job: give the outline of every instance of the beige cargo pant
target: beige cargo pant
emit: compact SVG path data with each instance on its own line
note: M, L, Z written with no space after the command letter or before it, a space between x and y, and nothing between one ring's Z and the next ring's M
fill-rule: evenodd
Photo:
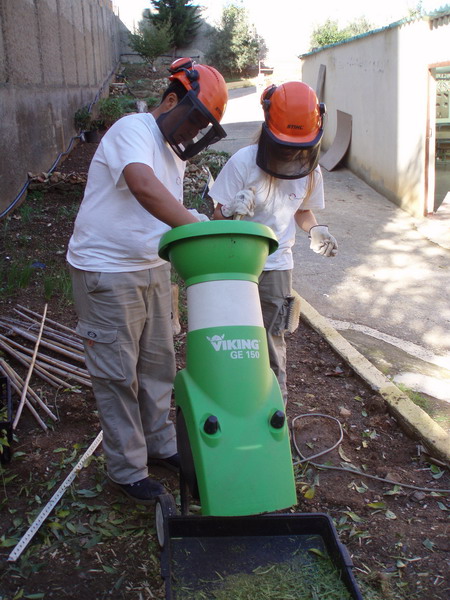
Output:
M112 480L122 484L133 483L148 476L147 457L168 457L176 452L175 428L169 417L172 386L176 371L171 320L171 296L170 265L166 264L155 268L126 273L100 273L81 271L71 267L74 301L79 321L76 329L84 341L86 364L91 378L103 433L103 447L106 459L108 474Z
M292 281L292 270L287 270L281 271L274 270L270 271L263 271L259 278L259 292L264 324L267 334L268 349L270 365L276 376L280 387L285 405L288 398L287 390L286 367L286 344L284 335L284 331L286 327L286 321L288 304L285 298L291 295Z

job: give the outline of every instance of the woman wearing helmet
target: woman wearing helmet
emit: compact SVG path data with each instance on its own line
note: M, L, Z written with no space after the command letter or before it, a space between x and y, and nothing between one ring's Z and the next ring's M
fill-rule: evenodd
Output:
M141 113L122 117L106 132L91 162L85 193L66 255L71 268L75 306L79 321L76 329L84 340L86 364L90 374L103 432L103 444L109 477L114 486L135 502L150 505L165 490L158 482L149 478L147 465L156 462L176 469L178 462L174 426L169 417L169 413L175 366L171 320L171 296L170 265L158 256L159 239L172 227L195 222L201 217L194 211L188 211L183 205L183 179L186 159L226 135L219 123L226 106L227 88L222 76L212 67L194 64L189 58L172 63L168 86L159 105L152 113Z
M318 225L313 210L324 209L323 179L318 162L323 131L324 105L319 103L314 90L304 83L293 81L277 86L273 85L264 90L261 97L264 119L257 143L243 148L234 154L222 169L210 191L210 195L216 203L214 219L244 218L270 226L278 238L279 246L276 252L269 256L259 280L259 290L264 321L267 332L270 363L278 379L285 403L287 399L286 370L286 346L284 335L287 325L287 317L293 296L292 285L292 270L293 266L292 247L295 242L296 225L308 233L311 241L310 246L313 251L327 257L334 257L337 252L337 243L326 225Z

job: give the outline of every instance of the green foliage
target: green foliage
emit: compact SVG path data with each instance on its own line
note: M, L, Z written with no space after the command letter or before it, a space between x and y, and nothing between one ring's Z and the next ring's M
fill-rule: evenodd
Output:
M347 37L352 37L366 33L375 27L364 17L360 17L349 23L347 27L344 31L348 32L347 33Z
M10 446L6 429L1 428L3 429L0 429L0 455L4 453L6 448L7 450ZM1 411L0 418L0 422L2 421L6 421L7 419L6 410L6 406L5 409Z
M28 224L37 219L41 216L42 212L41 208L35 204L31 204L30 202L26 202L21 205L18 212L19 217L24 224ZM40 190L35 190L30 193L30 200L33 199L39 202L43 200L43 194Z
M129 34L129 43L132 49L136 52L153 67L154 61L157 57L167 52L172 45L173 41L170 16L168 22L162 22L157 25L148 19L143 20L139 24L138 30L135 33Z
M69 272L64 268L54 271L54 270L48 275L44 275L43 280L43 287L44 299L48 302L54 296L58 296L61 305L67 306L73 304L72 285L71 278Z
M331 19L327 19L324 24L318 26L313 30L311 38L311 49L324 46L342 41L346 38L346 34L344 30L340 30L337 21Z
M0 274L0 296L7 297L9 296L19 289L23 289L28 287L32 278L33 272L33 268L29 262L20 260L16 261L12 261L1 269Z
M247 11L242 7L230 5L223 9L221 20L218 28L211 32L211 46L207 57L209 62L218 68L222 73L230 75L241 74L257 66L259 61L263 58L266 52L266 46L264 40L258 35L254 26L249 24Z
M144 12L144 17L150 20L156 28L161 28L165 26L169 28L171 35L174 52L175 53L176 49L188 45L194 39L201 24L201 9L199 5L193 5L191 0L151 0L151 3L156 12L151 14L148 10Z
M224 165L230 157L229 153L223 151L219 151L208 149L204 150L195 156L191 158L189 162L195 164L200 167L207 167L214 179L218 174Z
M85 131L89 130L89 128L91 121L91 115L88 106L84 106L76 111L74 117L74 125L76 130L81 131Z
M122 105L118 98L111 97L101 99L98 103L98 111L99 117L98 121L103 123L106 127L110 126L121 117L123 116L124 112Z
M347 39L367 32L373 29L373 25L366 20L365 17L360 17L349 23L345 28L340 29L337 20L328 19L322 24L317 26L313 31L311 37L311 49L313 49L341 42Z

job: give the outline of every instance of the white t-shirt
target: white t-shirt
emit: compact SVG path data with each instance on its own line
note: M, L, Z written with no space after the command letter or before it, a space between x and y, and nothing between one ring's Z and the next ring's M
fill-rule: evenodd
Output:
M74 231L69 243L67 259L71 265L82 270L97 272L129 272L155 267L165 262L157 254L160 237L171 228L153 216L140 205L127 186L122 171L129 163L142 163L151 167L158 178L179 202L183 203L183 182L185 162L178 158L165 141L151 113L140 113L123 117L114 124L104 136L90 165L85 193L75 223Z
M285 270L293 268L292 247L295 243L296 225L294 217L297 210L319 210L324 208L324 197L322 173L319 166L315 168L313 185L309 197L305 199L308 188L308 177L293 180L277 179L268 175L256 165L257 144L241 148L227 162L222 169L209 192L214 201L227 206L239 191L253 187L255 191L255 199L256 205L253 217L243 217L244 220L254 221L269 226L275 234L279 243L278 250L267 258L264 270Z

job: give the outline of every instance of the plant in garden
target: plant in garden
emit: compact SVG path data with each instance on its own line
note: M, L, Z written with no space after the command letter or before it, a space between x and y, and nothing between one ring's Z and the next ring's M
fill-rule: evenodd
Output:
M138 28L135 32L129 34L129 43L132 49L140 55L149 64L151 69L154 70L154 62L157 57L165 53L169 50L173 43L171 28L171 21L163 22L155 24L149 19L145 19L139 23Z
M61 268L54 271L48 275L44 275L43 282L44 298L47 302L54 296L58 296L60 303L67 305L71 305L73 302L71 276L66 268Z
M208 168L212 176L215 178L229 158L230 154L226 152L222 151L210 150L208 149L201 152L195 156L191 158L189 162L201 167L204 166Z
M90 129L90 126L92 117L88 106L84 106L75 112L74 119L74 126L77 131L86 131Z
M22 260L14 260L1 267L0 275L0 295L8 297L18 289L23 289L28 287L32 278L33 272L33 268L30 263Z
M116 121L123 116L124 112L123 108L118 98L112 97L108 97L106 98L102 98L98 103L98 110L99 120L102 121L105 127L109 127Z

